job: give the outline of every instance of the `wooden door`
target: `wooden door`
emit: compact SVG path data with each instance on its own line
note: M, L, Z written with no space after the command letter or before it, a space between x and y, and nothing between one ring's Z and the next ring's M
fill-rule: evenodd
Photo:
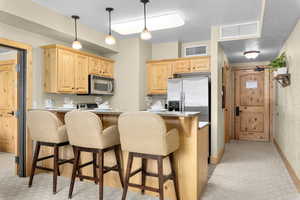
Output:
M265 141L269 141L269 100L269 72L267 71L257 72L253 70L241 70L235 72L235 130L236 138L242 140Z
M12 60L8 61L0 61L0 152L7 152L17 154L17 119L14 114L17 110L17 79L16 64L16 60Z
M197 57L199 58L193 58L190 60L191 64L191 71L194 72L209 72L210 70L210 58L208 57L199 57L201 58Z
M168 62L162 62L160 63L154 63L148 64L148 93L151 94L166 94L167 92L167 87L168 79L171 78L172 78L172 63Z
M98 58L90 57L89 58L89 74L98 75L99 75L99 60Z
M76 93L79 94L87 94L88 92L88 73L89 61L87 56L77 54L76 61L75 78L75 83Z
M191 72L191 65L190 60L179 60L174 63L174 68L173 72L174 74L189 73Z
M58 51L58 91L64 93L74 93L75 91L75 73L76 59L76 55L73 53L72 52L60 49Z

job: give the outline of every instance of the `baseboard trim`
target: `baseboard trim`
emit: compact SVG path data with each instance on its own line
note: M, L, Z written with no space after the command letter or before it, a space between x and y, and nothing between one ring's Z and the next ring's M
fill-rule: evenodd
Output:
M273 143L274 143L276 148L280 155L289 173L289 174L293 181L298 191L299 193L300 191L300 180L296 174L296 173L287 159L283 153L279 145L276 141L277 140L273 139Z
M221 151L218 152L217 156L211 156L210 159L210 163L213 164L219 164L221 161L225 151L225 146L222 150L221 148Z

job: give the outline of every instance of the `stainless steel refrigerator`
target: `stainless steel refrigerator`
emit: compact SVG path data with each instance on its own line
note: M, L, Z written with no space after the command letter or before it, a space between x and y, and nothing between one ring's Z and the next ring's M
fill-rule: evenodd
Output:
M210 123L211 119L210 113L211 109L211 91L210 93L211 88L210 75L204 75L190 76L172 79L168 80L168 86L167 101L169 106L173 104L178 105L176 110L185 111L197 111L201 112L199 118L199 122L206 122ZM209 125L209 155L211 152L211 133L210 135L211 130Z

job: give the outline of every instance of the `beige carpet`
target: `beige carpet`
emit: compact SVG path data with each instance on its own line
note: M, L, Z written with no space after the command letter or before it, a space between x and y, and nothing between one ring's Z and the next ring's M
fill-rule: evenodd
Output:
M209 180L209 182L203 197L203 200L298 200L300 197L282 161L273 144L257 142L234 141L226 146L226 150L222 161L215 169Z
M279 155L273 145L268 143L250 142L237 142L235 141L226 146L226 150L221 164L214 166L210 176L209 182L202 200L296 200L300 199L298 194ZM58 193L52 196L52 177L48 174L40 174L35 177L32 188L27 188L28 178L19 178L14 175L14 160L12 154L0 153L0 200L55 200L68 199L69 178L59 177L58 182ZM90 183L76 182L73 200L98 200L98 187L94 184ZM120 200L122 194L121 190L105 187L104 200ZM155 198L134 193L129 192L127 200L154 200Z

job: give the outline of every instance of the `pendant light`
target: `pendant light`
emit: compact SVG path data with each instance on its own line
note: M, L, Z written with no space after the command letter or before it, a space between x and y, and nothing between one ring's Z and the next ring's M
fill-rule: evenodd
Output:
M141 3L145 4L144 5L144 30L142 31L140 36L142 40L150 40L152 37L151 32L147 29L146 8L146 4L149 3L149 0L141 0Z
M107 8L106 9L106 10L109 14L109 33L106 37L105 40L106 44L110 45L114 45L116 42L115 38L112 36L111 25L111 13L114 9L110 7L109 7Z
M72 18L74 19L75 25L75 39L72 44L72 48L76 49L78 50L82 48L82 46L80 42L78 41L77 34L77 20L81 18L80 17L76 15L73 15Z
M260 52L261 51L246 51L245 53L244 51L244 56L248 59L255 59L259 56Z

